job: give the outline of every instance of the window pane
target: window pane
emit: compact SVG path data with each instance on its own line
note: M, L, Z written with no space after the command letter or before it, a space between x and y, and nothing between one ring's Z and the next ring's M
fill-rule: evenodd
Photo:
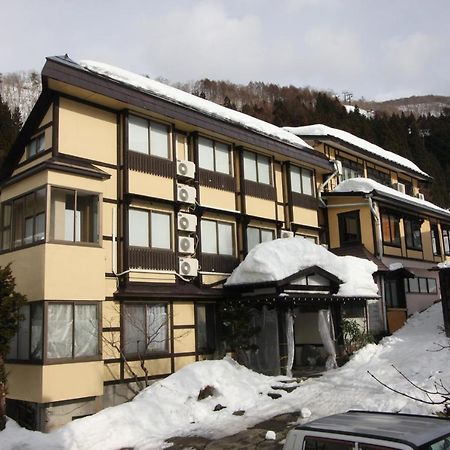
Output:
M24 320L20 322L18 336L18 356L17 354L18 359L25 360L29 359L30 339L30 305L26 305L21 308L21 313L24 317Z
M227 174L231 174L230 165L230 150L228 145L220 143L216 143L215 153L216 163L216 171L222 173Z
M303 194L308 195L313 195L313 172L310 170L302 168L302 190Z
M40 213L42 214L37 215L35 219L35 229L34 240L35 242L39 241L44 240L45 236L45 213Z
M260 233L258 228L251 227L247 227L247 250L249 251L253 248L260 243Z
M28 151L28 157L34 156L36 153L36 140L34 139L32 140L31 140L27 147Z
M151 122L150 129L150 152L152 155L164 158L169 158L169 138L168 127L162 124Z
M213 142L210 140L205 138L199 137L198 142L198 149L199 167L207 170L214 171L214 157Z
M444 250L445 254L450 254L450 247L449 236L449 232L448 230L444 230L442 231L443 237L443 242Z
M129 211L129 245L136 246L149 247L149 212L131 209Z
M123 346L125 354L133 354L144 353L146 348L145 329L145 310L143 305L126 305L124 308L124 325Z
M41 152L45 150L45 134L41 134L37 139L36 150L37 153Z
M11 223L11 205L9 204L5 204L3 205L2 214L2 224L4 228L6 227L10 227Z
M218 223L219 245L219 254L224 255L233 255L233 238L232 234L233 228L231 224Z
M395 245L400 245L400 236L399 219L395 217L391 216L390 219L390 225L392 237L392 243L397 244Z
M44 212L46 209L46 189L44 188L35 192L35 212L37 213Z
M14 247L18 247L22 245L23 231L24 233L23 227L24 215L23 217L24 212L23 205L23 199L20 199L13 202L13 239Z
M74 241L74 217L75 195L74 191L66 190L57 188L53 188L51 192L51 237L56 240Z
M206 316L206 309L205 305L197 305L196 313L197 327L197 349L200 350L207 348L207 339Z
M203 253L211 253L218 254L217 245L217 239L216 222L205 220L201 220L201 245Z
M32 217L25 220L25 229L24 244L29 244L33 242L33 238L34 218Z
M215 334L215 309L213 304L207 304L203 305L197 305L197 347L198 351L206 352L206 351L210 352L214 350L216 345Z
M410 278L409 281L409 289L411 293L418 293L419 291L419 282L418 278Z
M77 209L75 227L76 225L75 234L75 241L80 242L99 242L98 229L98 196L96 195L77 192Z
M48 304L48 319L47 342L47 358L72 358L73 336L73 305L53 304Z
M291 167L290 172L291 186L291 190L294 192L301 193L301 182L300 169L297 167Z
M261 242L265 242L270 241L274 239L274 231L272 230L266 230L262 229L261 232Z
M419 278L419 288L421 293L426 293L428 292L427 283L427 279L425 278Z
M270 171L270 165L269 158L266 157L261 155L258 155L257 159L258 175L258 182L261 183L267 184L271 184Z
M152 212L151 215L151 246L156 248L171 249L171 225L170 227L171 216L168 214Z
M168 345L168 337L167 314L167 309L165 305L152 305L147 307L147 347L148 351L167 351Z
M146 154L150 153L149 152L149 142L148 121L144 119L130 115L129 120L129 149L138 152Z
M381 218L382 224L382 233L383 241L387 243L391 243L390 226L389 216L384 216L384 214Z
M77 304L74 306L75 316L75 330L74 353L74 357L89 356L94 356L98 354L98 330L97 305L83 305Z
M10 229L6 229L8 230L4 230L2 234L2 250L6 250L10 249L10 245L11 237Z
M437 284L436 279L432 278L429 278L428 281L428 289L429 293L437 293Z
M244 178L247 180L253 181L257 182L256 162L255 158L255 154L248 152L244 152Z
M31 306L31 348L30 355L31 359L42 359L43 329L43 309L42 304L35 304Z

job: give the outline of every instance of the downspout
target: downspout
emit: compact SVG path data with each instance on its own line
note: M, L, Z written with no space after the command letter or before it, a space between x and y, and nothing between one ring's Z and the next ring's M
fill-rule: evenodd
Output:
M335 170L327 179L327 180L320 185L318 191L318 196L319 200L324 207L328 206L325 203L322 198L322 193L325 188L334 178L342 173L342 165L340 161L335 160L331 162L333 162L335 169Z

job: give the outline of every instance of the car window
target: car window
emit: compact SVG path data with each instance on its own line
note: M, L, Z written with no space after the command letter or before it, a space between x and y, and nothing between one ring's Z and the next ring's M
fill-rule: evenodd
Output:
M355 443L351 441L340 440L330 439L315 437L305 437L304 442L304 450L353 450L355 447Z
M384 446L380 446L363 443L358 443L358 450L398 450L398 448Z
M450 450L450 436L447 436L447 437L438 441L434 442L434 443L429 445L428 448L430 450Z

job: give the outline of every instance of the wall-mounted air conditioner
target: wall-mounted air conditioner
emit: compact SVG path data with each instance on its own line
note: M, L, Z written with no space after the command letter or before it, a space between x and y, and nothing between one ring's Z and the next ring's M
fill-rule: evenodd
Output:
M396 185L398 191L404 194L405 194L405 184L398 182Z
M294 237L294 232L287 230L281 230L280 233L280 238L290 238Z
M180 202L194 204L196 199L196 189L193 187L187 185L181 184L177 184L177 200Z
M194 238L191 237L181 236L179 237L178 238L178 251L181 253L187 253L191 254L195 252L195 243Z
M190 232L194 232L196 231L197 223L197 218L196 216L192 214L182 213L178 213L177 224L177 226L178 230L183 231Z
M187 277L194 277L198 275L198 260L194 258L183 257L179 257L179 271L180 275Z
M417 198L421 200L425 200L424 194L419 192L417 192L416 195Z
M178 160L177 163L177 175L183 177L193 179L195 175L195 165L193 162L186 160Z

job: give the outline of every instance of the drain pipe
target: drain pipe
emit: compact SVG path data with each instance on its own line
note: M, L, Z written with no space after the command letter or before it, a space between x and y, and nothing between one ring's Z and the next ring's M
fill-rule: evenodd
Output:
M383 256L383 249L382 232L381 221L380 219L378 207L376 203L372 200L372 196L370 195L369 194L368 198L370 209L375 220L376 225L376 229L377 247L378 257L381 259Z
M327 180L320 185L318 191L318 196L319 200L324 207L328 206L325 203L322 198L322 193L326 186L337 176L342 174L342 164L341 162L337 160L333 160L333 165L334 163L335 170L327 179Z

